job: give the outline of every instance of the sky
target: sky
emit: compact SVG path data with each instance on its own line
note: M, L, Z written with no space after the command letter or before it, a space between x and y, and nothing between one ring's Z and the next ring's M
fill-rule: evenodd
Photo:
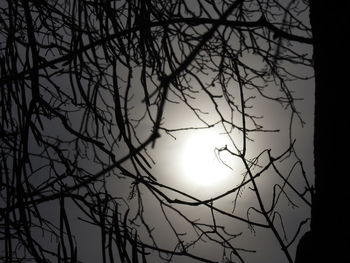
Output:
M156 163L153 170L158 180L176 187L201 199L207 199L215 197L233 188L241 183L245 169L238 158L227 155L223 157L233 169L229 169L215 158L215 147L219 148L231 144L218 130L210 132L197 130L190 133L186 132L176 132L176 139L165 135L160 138L158 147L152 151ZM249 230L247 224L239 223L234 219L218 215L218 220L226 227L235 233L245 233L233 243L244 248L246 244L249 249L258 249L257 253L247 253L248 262L283 262L283 256L276 241L269 231L263 230L258 228L253 231ZM301 110L302 116L306 124L302 127L297 123L293 128L293 136L296 140L295 145L299 156L302 160L308 176L312 181L313 165L312 150L313 123L312 119L313 113L313 96L312 81L299 84L297 92L298 96L305 99L297 104ZM255 136L249 148L252 156L266 148L271 149L272 154L277 155L281 153L288 147L289 135L289 113L278 105L267 106L263 105L257 105L265 110L263 114L267 123L272 124L269 128L282 130L279 134L274 133ZM288 201L283 200L280 208L283 214L285 227L290 240L300 221L309 217L310 209L301 202L295 202L298 207L291 205ZM196 154L195 146L202 152L207 147L206 151L217 163L221 174L209 174L209 183L203 182L204 179L196 175L198 171L202 174L212 168L206 164L196 159L187 162L191 154ZM262 194L267 200L271 199L274 184L278 181L270 170L259 179ZM237 214L244 215L249 205L256 205L254 195L247 186L242 192L237 202ZM191 207L187 213L196 215L205 221L211 221L210 209L202 207ZM304 184L299 166L291 174L291 182L302 191ZM216 203L219 207L228 212L232 212L234 195L231 195ZM296 159L290 158L278 164L286 175ZM169 113L171 120L176 120L178 116L189 116L178 112L180 110L174 110ZM178 123L187 122L187 118L181 118ZM240 141L240 136L236 134L233 140ZM266 163L266 159L262 158L261 163ZM294 255L295 246L291 252ZM259 171L258 167L254 172ZM198 166L196 169L193 165Z
M259 190L259 195L268 209L272 204L272 200L278 200L278 204L271 214L277 230L286 243L292 241L300 222L310 217L310 207L281 179L280 174L301 194L305 189L304 170L309 182L313 182L313 124L314 86L310 64L311 51L309 46L293 42L281 42L285 47L277 51L275 37L272 47L264 42L265 31L258 29L254 31L256 43L246 42L247 48L240 42L245 37L249 40L249 31L240 36L220 27L196 55L194 61L181 71L180 77L170 83L160 124L159 136L154 145L148 145L137 159L123 161L122 169L114 169L98 182L74 192L83 198L75 203L67 197L65 206L78 249L78 255L82 262L99 262L101 258L101 231L91 221L104 203L98 198L108 195L111 199L107 212L108 216L118 209L120 220L127 220L129 235L138 235L139 240L151 246L155 242L164 249L181 251L180 244L190 252L214 261L226 259L239 260L230 251L236 249L246 262L287 262L271 229L252 226L238 218L251 220L259 224L265 224L265 219L257 211L259 204L252 182L246 183L250 176L256 176L255 183ZM46 152L35 138L35 133L30 133L29 148L31 154L30 183L36 187L66 172L66 166L58 160L63 156L80 167L61 183L53 184L52 193L61 187L74 184L95 174L110 165L107 151L119 160L129 153L128 144L140 145L152 134L162 100L164 75L171 75L201 42L202 37L212 24L207 26L171 28L180 30L181 34L172 36L166 45L164 32L154 30L154 42L164 60L160 69L152 68L152 57L146 43L143 51L149 62L142 64L143 54L134 50L138 37L130 41L126 34L122 40L130 49L131 62L124 58L120 43L112 42L114 46L97 47L84 53L80 58L67 64L58 62L56 66L38 72L51 77L39 76L41 97L69 120L68 125L59 118L42 114L40 131L47 143L57 144L58 152L51 145ZM40 204L39 209L48 222L58 225L61 211L57 200ZM191 1L190 10L182 11L185 19L193 15L217 18L217 10L207 7L207 14L200 13L199 2ZM33 227L33 236L49 247L56 248L58 240L46 231ZM131 123L127 132L131 141L117 138L122 133L118 121L117 100L123 113L123 121ZM103 118L97 118L85 103L82 94L95 101ZM69 46L69 42L79 45L74 32L56 31L67 39L59 43ZM42 46L38 54L50 62L61 56L58 52L46 52ZM273 68L287 82L283 82L271 73L271 53L281 56ZM19 56L31 64L30 52L22 46L18 48ZM94 13L90 18L90 27L104 30ZM164 253L146 255L150 262L159 262L160 258L167 258ZM21 97L31 100L30 77ZM81 41L86 45L99 41L97 32L94 40L83 34ZM173 262L196 262L195 258L174 256ZM127 26L126 9L117 14L120 23ZM85 135L87 139L74 141L76 137L66 126ZM141 177L149 183L144 184L134 180L125 171ZM165 46L172 49L173 62L168 61ZM151 106L145 103L145 84L148 89ZM282 156L274 163L276 170L270 164L269 153L273 157ZM245 124L242 120L242 95L245 102ZM94 147L89 140L97 140L104 144L100 147ZM294 26L293 33L301 34L303 26ZM290 246L290 254L294 257L297 241ZM114 48L118 51L117 62L105 55L115 56ZM269 17L278 24L284 16ZM295 139L293 151L283 155ZM250 18L253 22L260 12L252 12ZM67 21L60 21L66 30L70 31ZM295 98L294 104L288 104L289 94ZM0 36L2 46L6 41L6 33ZM246 147L242 130L246 126ZM18 71L27 66L18 62ZM306 223L300 233L309 230ZM245 148L245 158L239 157ZM84 201L90 202L91 207L85 206ZM305 14L301 13L301 20L305 21ZM294 54L305 55L305 60ZM113 68L118 76L113 79ZM100 63L100 69L92 61ZM148 78L143 80L143 71ZM116 99L116 88L120 94ZM297 19L288 17L294 23Z

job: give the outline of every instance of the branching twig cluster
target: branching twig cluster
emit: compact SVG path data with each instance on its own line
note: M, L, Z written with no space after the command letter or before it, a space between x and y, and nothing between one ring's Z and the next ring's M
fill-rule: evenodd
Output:
M311 187L300 159L296 154L292 135L287 149L276 157L268 149L252 155L251 145L260 133L276 133L280 130L265 127L263 115L254 111L256 101L277 102L291 113L291 131L295 118L304 123L288 83L296 79L308 79L292 72L291 66L312 67L310 55L303 52L303 47L312 43L309 26L304 21L308 8L303 1L240 0L234 1L169 1L147 0L113 1L83 1L77 0L23 1L1 1L0 6L0 60L1 106L0 143L1 147L0 216L0 258L6 262L22 261L45 262L78 262L82 253L76 231L77 224L91 225L101 233L97 240L100 246L101 262L148 262L148 258L156 256L168 263L173 257L184 256L204 262L213 262L219 260L200 255L195 249L208 242L223 249L223 262L245 262L245 256L252 249L242 247L235 240L243 234L230 232L220 219L226 218L233 222L242 222L252 229L258 228L269 229L275 237L289 262L294 261L289 249L308 220L302 221L292 234L286 233L279 205L285 201L295 207L300 202L309 207ZM148 153L151 147L157 147L158 138L167 134L176 137L179 131L221 127L232 144L217 148L217 154L227 153L240 160L245 169L240 184L217 196L202 200L170 185L157 181L157 175L151 172L157 158ZM167 104L176 104L188 109L199 122L199 126L168 127L165 118ZM160 241L150 219L147 202L156 202L159 212L155 217L160 217L165 225L164 229L173 240L172 248ZM271 172L279 181L273 187L273 194L267 200L260 187L260 178ZM251 189L255 195L256 205L245 208L246 214L240 214L236 208L245 189ZM208 219L195 219L183 210L187 207L204 207L209 214ZM223 198L231 198L235 208L229 212L217 205ZM293 185L290 179L297 169L305 189ZM289 172L281 169L279 164L287 158L295 162ZM205 109L207 105L200 105L195 101L205 97L211 108L209 115ZM186 225L186 230L181 230L178 219ZM239 139L233 137L233 132L239 132ZM79 211L74 219L72 209Z

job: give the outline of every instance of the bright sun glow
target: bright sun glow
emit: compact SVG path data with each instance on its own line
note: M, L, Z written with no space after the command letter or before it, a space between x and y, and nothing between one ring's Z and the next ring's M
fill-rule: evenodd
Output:
M231 175L232 177L232 170L225 165L218 157L217 152L214 148L221 148L228 144L223 135L218 134L213 131L198 131L188 138L183 150L182 159L182 163L183 175L185 176L185 180L193 185L210 187L218 184L222 182ZM221 159L227 163L228 157L221 153Z

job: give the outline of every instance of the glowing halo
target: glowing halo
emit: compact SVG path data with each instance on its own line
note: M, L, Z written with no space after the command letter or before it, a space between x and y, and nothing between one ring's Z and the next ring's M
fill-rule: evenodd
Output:
M222 161L226 162L222 155L219 158L217 149L223 147L228 143L224 136L209 130L195 132L190 136L189 136L183 150L181 163L182 173L186 182L193 185L210 187L218 184L222 182L232 174L232 170L228 167Z

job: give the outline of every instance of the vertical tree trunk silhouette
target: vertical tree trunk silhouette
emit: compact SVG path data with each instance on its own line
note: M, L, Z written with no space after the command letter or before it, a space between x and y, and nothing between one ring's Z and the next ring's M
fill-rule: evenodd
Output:
M345 245L344 232L345 220L343 211L346 191L344 180L345 174L343 170L344 160L339 153L344 152L344 146L339 140L339 126L344 125L345 107L348 103L345 95L348 80L347 71L347 62L349 43L348 17L349 3L344 1L340 4L328 4L323 1L310 1L310 18L314 42L314 49L315 95L314 157L315 175L315 192L313 198L311 232L306 233L300 241L296 258L296 263L313 262L341 262L345 253Z

